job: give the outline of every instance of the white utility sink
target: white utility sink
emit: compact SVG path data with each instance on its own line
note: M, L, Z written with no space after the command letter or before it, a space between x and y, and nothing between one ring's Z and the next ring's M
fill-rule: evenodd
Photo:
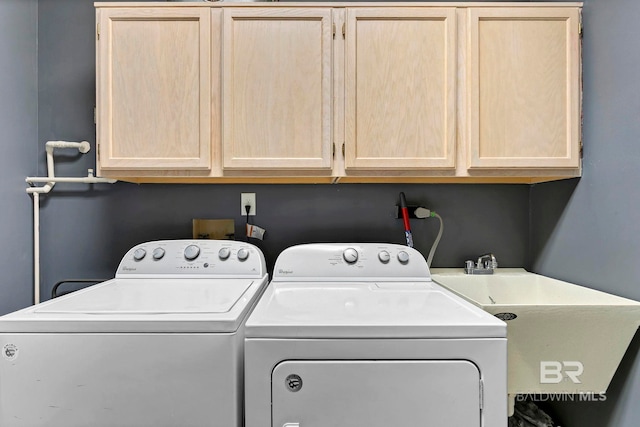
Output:
M640 303L592 289L527 272L523 269L497 269L493 275L468 275L461 269L432 269L432 279L465 299L507 322L508 352L508 389L511 399L516 394L543 393L593 393L597 395L605 392L629 344L640 325Z

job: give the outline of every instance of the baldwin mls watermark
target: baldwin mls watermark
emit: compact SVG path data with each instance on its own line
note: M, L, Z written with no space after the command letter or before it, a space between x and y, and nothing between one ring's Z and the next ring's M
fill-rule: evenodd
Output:
M522 402L526 401L535 402L604 402L608 399L605 393L586 392L576 392L571 394L567 393L533 394L535 393L520 394L516 395L515 401Z
M558 384L562 382L569 382L576 385L582 383L580 378L584 371L584 365L579 361L540 361L540 374L539 379L541 384ZM520 394L516 396L516 401L554 402L573 401L582 402L603 402L607 400L606 394L602 393L577 390L573 393L527 394Z

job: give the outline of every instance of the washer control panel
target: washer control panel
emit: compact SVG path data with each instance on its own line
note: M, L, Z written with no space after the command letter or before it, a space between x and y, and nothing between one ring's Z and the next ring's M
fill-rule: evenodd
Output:
M424 256L415 249L397 244L367 243L338 244L334 243L317 243L300 245L291 247L282 252L276 261L273 276L274 280L335 280L340 278L350 280L362 280L377 279L406 281L430 279L430 272Z
M225 240L192 240L170 240L146 242L131 248L122 259L116 273L116 277L139 277L143 275L229 275L247 277L263 277L266 273L266 265L264 256L259 248L248 243Z

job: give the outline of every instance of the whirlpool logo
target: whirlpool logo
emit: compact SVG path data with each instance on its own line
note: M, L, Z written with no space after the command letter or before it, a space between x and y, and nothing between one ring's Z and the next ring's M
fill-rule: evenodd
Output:
M14 344L8 343L10 344L6 344L3 348L3 357L8 360L14 360L17 358L18 354L18 348Z
M292 271L294 270L288 270L280 269L279 268L278 273L282 275L287 275L295 273Z

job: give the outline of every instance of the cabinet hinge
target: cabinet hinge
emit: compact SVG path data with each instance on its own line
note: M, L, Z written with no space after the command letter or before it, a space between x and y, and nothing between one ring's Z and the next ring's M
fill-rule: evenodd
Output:
M583 159L584 150L583 147L583 143L584 142L580 141L579 146L579 158L582 159Z
M334 22L332 25L332 31L333 39L335 39L336 31L336 26Z
M345 39L346 29L346 23L343 23L342 26L342 33L343 39Z
M100 145L96 140L96 156L98 162L100 159Z
M332 158L336 159L335 158L335 143L333 143L332 146Z
M582 13L581 11L579 15L578 28L578 33L580 38L584 37L583 36L583 20Z
M98 23L96 27L97 40L99 41L100 39L100 24Z
M343 141L341 152L342 150L342 155L344 158L345 154L345 144Z

